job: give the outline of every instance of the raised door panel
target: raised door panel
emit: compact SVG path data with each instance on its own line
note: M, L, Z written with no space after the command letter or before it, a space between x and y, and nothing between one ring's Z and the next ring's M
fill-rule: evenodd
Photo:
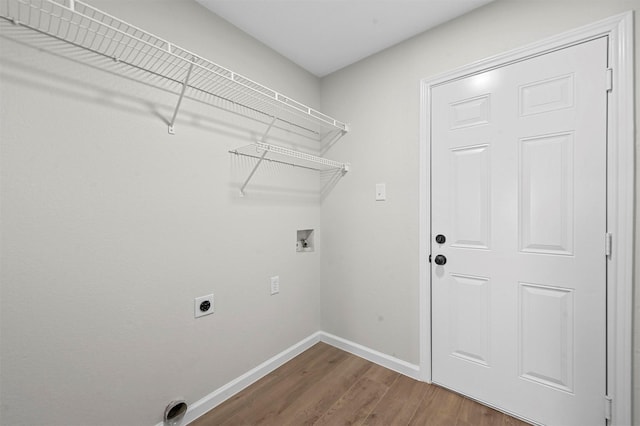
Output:
M571 289L526 283L519 283L519 373L520 377L535 383L568 392L573 392L574 386L574 350L573 346L574 338L574 291Z
M450 105L450 129L452 130L485 124L489 123L490 119L490 94L480 96L455 102Z
M452 247L479 249L487 249L491 246L489 241L490 233L490 153L488 145L477 145L451 150L452 165L451 169L453 177L452 196L453 230Z
M450 282L451 292L449 311L450 315L449 329L450 337L450 354L457 358L486 366L490 366L490 311L491 289L490 282L487 278L481 277L452 274Z
M573 133L563 133L522 139L520 143L519 200L519 229L520 251L525 252L567 255L573 254L574 215L573 176Z
M572 73L568 75L561 76L531 83L521 86L519 92L520 115L524 116L549 112L574 106L574 77Z

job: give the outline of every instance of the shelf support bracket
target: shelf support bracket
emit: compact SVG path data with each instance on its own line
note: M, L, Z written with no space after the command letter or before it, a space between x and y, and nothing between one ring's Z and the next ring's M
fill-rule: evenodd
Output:
M258 142L263 143L264 143L265 139L269 132L272 128L277 118L274 116L273 116L271 121L268 126L266 130L258 140Z
M268 152L268 150L264 150L264 151L247 178L246 179L240 189L240 195L243 196L245 195L244 191L249 182L252 178L258 168Z
M244 191L249 182L252 178L268 152L269 151L265 149L262 154L258 161L253 168L249 175L246 179L242 185L240 189L240 195L243 196L245 195ZM272 117L272 119L269 125L266 130L263 134L258 140L258 142L263 143L267 135L273 126L276 120L276 117Z
M194 63L195 62L191 61L187 74L183 83L181 91L170 123L168 127L168 134L175 134L174 126L177 115L183 98L186 90L191 73L193 68Z
M322 156L326 154L329 150L345 133L345 130L339 129L329 133L323 137L322 143L321 154Z

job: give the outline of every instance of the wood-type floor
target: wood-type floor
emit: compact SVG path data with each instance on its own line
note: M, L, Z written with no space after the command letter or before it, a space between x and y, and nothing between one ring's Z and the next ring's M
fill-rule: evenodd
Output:
M499 426L503 425L524 426L528 424L435 385L431 385L417 381L326 344L319 343L191 423L190 426L275 425L385 425L490 426Z

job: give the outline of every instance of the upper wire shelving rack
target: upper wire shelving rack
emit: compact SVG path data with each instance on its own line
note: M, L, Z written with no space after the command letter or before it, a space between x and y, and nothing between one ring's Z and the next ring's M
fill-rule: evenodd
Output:
M178 46L110 15L78 0L0 0L0 16L13 22L64 41L180 84L182 88L168 131L173 134L173 126L186 89L196 90L264 115L268 121L274 119L291 126L305 130L318 140L336 140L348 131L348 125L286 96Z

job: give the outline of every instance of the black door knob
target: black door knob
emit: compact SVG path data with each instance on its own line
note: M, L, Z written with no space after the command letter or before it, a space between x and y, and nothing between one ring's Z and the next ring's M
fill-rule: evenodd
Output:
M444 244L446 240L446 237L444 235L440 234L439 234L435 237L435 241L439 244Z
M443 255L437 255L434 260L434 262L438 265L445 265L447 261L446 257Z

